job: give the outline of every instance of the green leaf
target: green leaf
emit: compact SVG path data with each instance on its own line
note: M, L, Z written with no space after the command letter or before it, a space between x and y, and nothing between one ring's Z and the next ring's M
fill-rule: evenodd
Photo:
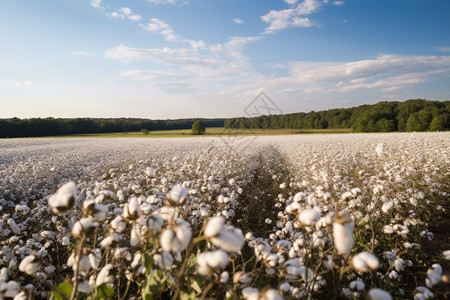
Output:
M180 300L195 300L196 298L196 294L194 290L193 290L188 293L182 292L180 296Z
M154 295L159 295L163 290L165 286L167 278L167 275L162 270L154 269L152 273L148 275L146 280L142 289L142 299L147 300L152 300Z
M72 285L68 283L64 282L63 282L56 287L57 291L55 290L51 292L50 300L64 300L64 297L60 294L63 294L66 298L70 298L72 291Z
M148 252L144 252L143 257L143 263L146 269L146 274L149 275L151 273L153 264L152 256L147 253Z
M196 281L192 281L191 286L198 294L201 294L202 292L202 290L198 282Z
M115 294L114 289L109 286L106 284L101 284L97 289L97 297L100 299L111 299L114 295Z

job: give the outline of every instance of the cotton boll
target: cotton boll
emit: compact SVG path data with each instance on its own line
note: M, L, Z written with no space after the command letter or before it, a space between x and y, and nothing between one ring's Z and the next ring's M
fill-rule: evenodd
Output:
M40 270L41 266L41 262L40 258L32 254L23 259L20 264L19 266L19 270L28 274L29 275L34 275Z
M44 269L44 272L47 274L51 274L55 272L56 268L55 266L51 265L50 266L46 266Z
M144 172L146 176L150 177L150 178L154 176L155 174L155 170L152 168L151 167L147 167Z
M130 241L130 245L133 246L137 246L140 242L142 238L141 227L135 225L131 230Z
M75 202L77 195L77 188L76 184L72 181L70 181L59 188L57 192L48 198L48 204L52 209L53 213L58 214L66 213L68 211L72 208Z
M75 223L71 231L72 236L76 238L81 238L82 236L87 237L89 237L93 235L98 226L98 223L94 222L89 218L83 218L81 219Z
M382 157L386 155L384 151L384 144L382 143L380 143L376 146L375 150L378 157Z
M404 270L405 266L405 261L401 258L399 257L394 260L394 267L397 272L400 272Z
M241 289L242 288L246 286L252 281L251 274L252 273L245 273L241 271L242 272L238 272L234 273L233 278L233 283L238 285ZM245 289L242 290L243 294Z
M389 199L385 200L382 206L382 210L384 213L388 213L394 206L394 201L393 201Z
M426 284L428 288L431 288L436 285L442 281L442 275L443 271L441 266L438 264L433 264L431 268L427 270L427 275Z
M167 196L168 203L172 206L177 206L182 205L186 202L188 194L188 190L186 188L179 184L178 184L174 186L173 187L170 192Z
M70 243L70 238L68 236L64 236L61 241L61 245L66 246L68 246Z
M155 233L160 232L161 232L163 224L164 224L164 219L159 215L155 213L150 215L147 221L147 225L148 229Z
M392 226L390 225L385 225L383 229L383 232L387 234L391 234L394 233L394 230Z
M173 258L171 254L167 252L164 252L156 254L153 256L154 262L154 263L162 269L165 270L171 270L173 263Z
M352 248L354 243L353 236L353 221L349 216L345 215L345 216L338 217L334 220L333 225L333 232L334 244L337 251L342 254L345 255L349 254Z
M443 251L443 256L445 260L450 260L450 250L445 250L447 251Z
M14 297L19 294L20 290L20 284L14 281L10 281L8 282L0 282L0 297L5 297L10 298Z
M243 234L241 230L232 226L224 226L222 231L214 236L210 238L211 243L218 247L219 247L226 251L233 252L237 252L241 249L244 244L244 239Z
M416 289L414 296L414 299L420 300L424 300L434 298L434 293L433 293L427 288L422 286L418 286Z
M98 220L102 220L106 218L106 214L108 210L108 208L107 207L96 202L96 200L90 199L92 200L88 200L84 201L82 209L84 215L86 216L90 216L95 219Z
M219 216L211 218L207 221L204 232L205 236L210 238L215 236L219 234L223 227L225 222L225 220L223 217Z
M331 255L327 255L327 259L325 260L323 260L323 264L328 270L332 270L333 268L333 259Z
M119 234L118 236L118 234L114 232L110 232L109 235L102 240L101 239L100 246L101 248L106 249L111 248L116 246L121 239Z
M358 291L363 291L365 289L365 285L363 281L359 280L355 280L355 281L350 282L349 287L350 289Z
M102 254L101 249L93 249L95 250L91 250L91 252L88 256L89 261L93 269L98 269L98 267L100 264L102 258Z
M392 300L392 299L391 295L387 292L383 290L377 288L373 288L369 291L368 295L371 300Z
M94 289L93 285L90 281L86 280L82 280L84 281L80 281L78 287L79 291L86 294L91 294Z
M320 218L320 215L316 210L312 209L308 209L301 211L298 217L299 222L303 225L306 226L311 226L315 224Z
M96 286L99 286L105 283L111 283L114 281L116 273L114 266L112 264L108 264L104 266L98 274L96 281Z
M117 232L120 233L124 231L126 227L126 223L121 216L116 216L110 223L112 229Z
M399 276L397 272L398 271L393 270L388 274L389 278L393 279L397 279Z
M257 300L261 299L259 295L259 292L257 288L249 287L247 287L242 290L242 295L245 300Z
M387 259L390 266L393 264L396 256L395 253L391 252L392 251L387 251L385 255L386 259Z
M161 245L164 251L168 252L172 251L185 250L189 244L192 234L190 226L187 222L181 219L178 219L175 224L168 228L163 231L161 235Z
M268 300L283 300L284 298L280 295L278 291L274 289L268 289L263 293L262 298Z
M361 272L369 272L372 270L376 270L379 266L379 262L377 257L370 253L366 251L365 251L355 255L352 259L352 264L355 270Z
M129 221L136 220L140 217L141 213L140 206L137 198L132 196L129 200L129 202L125 204L123 211L122 216L123 219Z

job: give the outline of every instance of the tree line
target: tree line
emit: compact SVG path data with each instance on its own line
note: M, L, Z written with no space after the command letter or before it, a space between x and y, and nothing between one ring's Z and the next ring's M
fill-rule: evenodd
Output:
M151 131L160 130L187 129L191 129L193 124L197 119L152 120L148 119L130 118L75 118L71 119L61 118L38 118L22 119L16 118L4 119L0 119L0 138L52 136L78 134L126 132L145 130ZM223 127L225 119L201 119L206 127Z
M225 120L224 127L229 128L242 129L246 128L259 129L280 129L284 128L295 129L333 129L350 128L355 132L381 132L404 131L441 131L450 130L450 101L430 101L423 99L412 99L401 102L391 101L380 102L372 105L362 105L357 107L325 110L316 112L284 114L282 115L266 115L249 118L232 118Z
M362 105L357 107L325 110L305 113L297 113L278 115L266 115L249 118L244 117L224 119L200 119L206 127L222 127L238 129L250 128L255 129L330 129L351 128L355 132L380 132L403 131L439 131L450 130L450 101L430 101L423 99L411 99L403 102L381 102L371 105ZM145 130L153 131L158 130L191 129L193 124L197 119L156 120L136 118L49 118L38 118L22 119L16 118L0 119L0 138L51 136L78 134L122 132Z

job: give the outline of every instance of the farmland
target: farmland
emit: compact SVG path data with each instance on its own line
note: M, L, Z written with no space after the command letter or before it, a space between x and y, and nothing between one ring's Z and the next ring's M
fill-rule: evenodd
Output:
M0 296L26 300L28 296L51 296L55 299L96 298L128 299L132 297L166 298L299 299L347 298L376 299L408 298L423 299L448 297L448 277L450 253L448 218L450 182L450 133L341 134L256 136L248 134L223 137L176 138L90 137L22 139L0 140L0 249Z

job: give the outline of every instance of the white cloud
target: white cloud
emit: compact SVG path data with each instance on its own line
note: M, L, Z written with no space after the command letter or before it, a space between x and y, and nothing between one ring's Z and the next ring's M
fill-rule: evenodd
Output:
M242 19L238 18L234 18L232 21L237 24L242 24L244 21Z
M303 2L299 3L297 7L295 9L296 14L299 15L309 15L319 10L322 6L322 2L317 0L304 0Z
M288 28L303 28L308 27L317 26L317 23L303 16L307 16L317 11L323 6L323 2L316 0L305 0L300 3L288 9L278 10L271 10L265 15L261 16L261 19L265 22L270 24L266 27L264 33L267 34L276 32L276 31ZM297 2L291 1L290 0L289 4L293 5Z
M34 82L30 80L27 80L23 82L16 82L16 87L20 88L29 89L34 88L38 88L39 86L39 84L35 83Z
M104 53L105 58L120 61L125 63L138 62L151 62L160 65L166 72L159 71L137 70L130 70L122 73L121 76L135 80L146 82L154 88L165 91L168 87L172 90L178 90L187 89L216 87L226 83L243 80L250 78L252 73L251 66L247 58L242 54L242 50L247 44L261 39L261 37L230 37L227 43L210 45L202 41L196 42L188 40L192 47L188 48L134 48L121 45ZM171 76L176 84L170 82ZM157 76L164 76L164 80Z
M246 79L238 82L222 93L246 99L249 92L254 92L263 86L267 93L276 98L305 96L320 99L327 97L336 98L338 94L361 99L361 90L370 91L371 95L381 95L406 88L410 89L417 85L445 78L450 78L450 56L415 56L381 55L374 59L349 62L290 62L288 75L277 76L265 75L254 72Z
M166 41L177 41L179 38L174 32L170 25L169 25L164 21L157 18L152 18L148 24L146 25L142 25L143 29L147 31L159 34L163 36Z
M336 82L348 80L361 81L374 77L421 69L422 68L436 68L446 66L450 66L450 56L411 56L389 55L380 55L375 59L352 62L335 62L313 63L295 62L291 64L290 74L299 82L308 83L317 83Z
M82 51L76 51L72 52L73 55L82 56L91 56L96 54L92 52Z
M342 1L333 1L333 5L338 6L343 6L344 4L344 2Z
M90 3L92 7L96 8L100 8L100 5L102 0L91 0Z
M435 49L438 51L445 52L450 52L450 47L436 47Z
M127 17L129 18L128 19L135 21L138 21L142 19L141 15L131 15Z
M201 49L205 49L206 45L204 41L200 40L198 41L192 40L188 40L188 41L190 45L194 50Z
M134 21L138 21L142 19L142 16L138 14L133 14L132 10L130 8L126 7L122 7L117 10L117 11L110 13L106 13L106 15L115 18L120 18L122 19L127 18Z
M284 0L284 2L290 5L294 5L297 1L298 0Z

